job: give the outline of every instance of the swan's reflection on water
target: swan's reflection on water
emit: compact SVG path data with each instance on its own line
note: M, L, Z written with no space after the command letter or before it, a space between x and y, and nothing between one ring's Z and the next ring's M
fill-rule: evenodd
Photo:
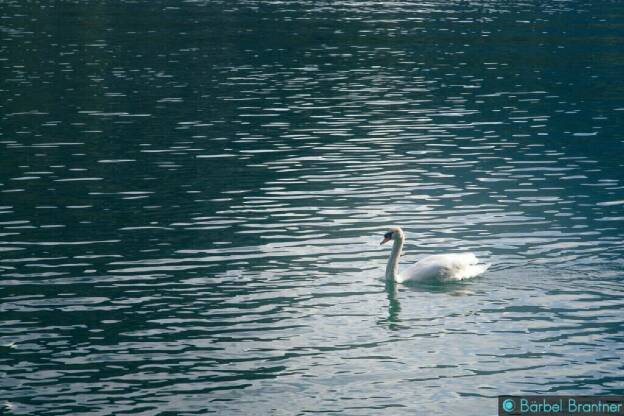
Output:
M431 294L445 294L451 296L461 296L474 295L475 291L466 287L469 282L440 282L438 281L413 283L408 285L404 284L399 284L389 279L385 279L385 290L388 302L387 318L379 319L379 324L386 325L392 330L406 329L410 327L403 323L400 317L401 309L401 304L399 298L402 292L419 292Z
M397 325L401 322L399 315L401 311L401 307L400 303L398 299L398 284L391 280L386 278L385 286L385 290L387 295L388 303L388 316L386 320L385 320L388 324L389 329L394 330L401 329L401 325Z

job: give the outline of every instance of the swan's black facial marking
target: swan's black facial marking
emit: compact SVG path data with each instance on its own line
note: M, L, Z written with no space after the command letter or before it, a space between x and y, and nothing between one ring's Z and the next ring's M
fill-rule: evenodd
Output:
M393 234L393 232L391 231L384 234L384 239L381 241L380 245L381 245L391 240L392 240Z

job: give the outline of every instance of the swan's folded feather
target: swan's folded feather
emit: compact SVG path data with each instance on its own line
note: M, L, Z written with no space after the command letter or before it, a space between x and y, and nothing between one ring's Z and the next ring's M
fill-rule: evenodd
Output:
M459 253L457 254L445 254L428 256L422 259L415 264L400 273L397 279L398 282L431 280L433 279L444 280L461 280L474 277L486 271L490 264L478 264L478 258L472 253Z

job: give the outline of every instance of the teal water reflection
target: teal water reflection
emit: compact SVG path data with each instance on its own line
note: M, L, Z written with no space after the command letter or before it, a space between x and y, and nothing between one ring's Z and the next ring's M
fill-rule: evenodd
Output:
M236 1L77 2L6 1L0 7L1 122L0 129L0 390L5 412L13 414L354 414L494 414L497 394L622 394L623 215L624 41L622 4L607 1L465 2ZM378 241L390 224L401 224L408 236L402 263L408 264L427 254L470 250L494 266L482 277L455 285L403 287L382 281L388 251Z

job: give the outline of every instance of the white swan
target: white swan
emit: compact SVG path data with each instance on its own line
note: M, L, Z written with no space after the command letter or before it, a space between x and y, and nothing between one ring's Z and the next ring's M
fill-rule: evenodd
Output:
M403 246L405 240L404 233L400 227L392 227L384 236L384 238L380 244L384 244L388 241L393 240L392 252L389 258L386 269L386 278L394 281L400 283L411 281L440 280L438 281L454 281L466 279L477 276L487 270L490 264L478 264L478 258L472 253L464 253L433 255L427 256L405 270L399 273L398 268L399 259Z

